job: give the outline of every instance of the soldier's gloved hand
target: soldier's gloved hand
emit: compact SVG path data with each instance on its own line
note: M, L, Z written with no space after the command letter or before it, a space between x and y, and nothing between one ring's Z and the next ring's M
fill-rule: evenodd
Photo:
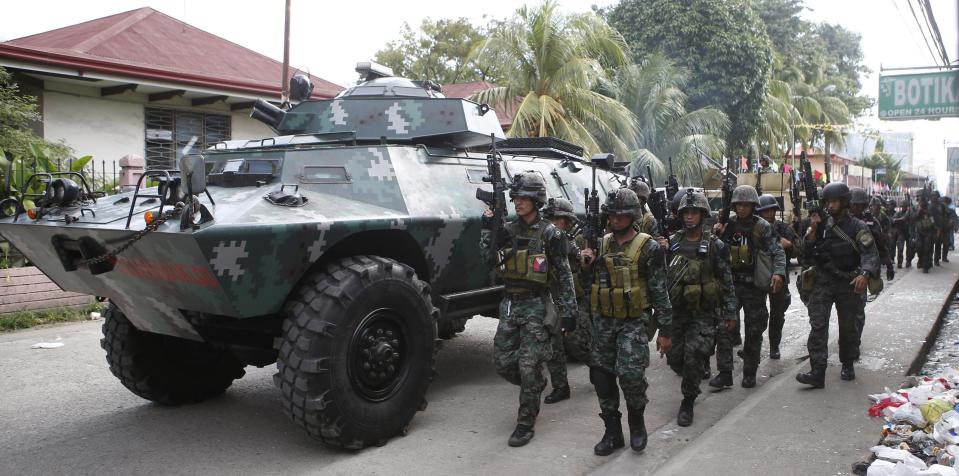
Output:
M481 219L482 221L482 227L488 229L492 228L494 214L493 210L488 208L484 212Z
M562 330L564 334L572 333L576 328L576 322L575 317L568 316L563 318L562 323Z
M888 265L886 271L886 279L890 281L894 279L895 275L895 271L893 267L894 266Z

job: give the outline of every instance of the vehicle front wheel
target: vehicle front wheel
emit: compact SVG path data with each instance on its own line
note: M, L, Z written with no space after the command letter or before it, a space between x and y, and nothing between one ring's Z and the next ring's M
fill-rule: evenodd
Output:
M306 279L286 304L282 335L276 340L279 353L274 381L281 391L285 412L312 437L330 446L353 449L382 444L395 435L405 432L416 411L425 408L425 394L431 380L436 336L435 309L431 303L429 286L419 279L410 267L390 259L376 256L355 256L338 260Z

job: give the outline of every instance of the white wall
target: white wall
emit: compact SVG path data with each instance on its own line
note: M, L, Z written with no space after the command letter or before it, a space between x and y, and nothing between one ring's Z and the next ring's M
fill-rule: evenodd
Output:
M235 112L231 114L232 118L232 139L259 139L267 137L272 137L276 135L270 128L261 122L249 117L250 113L248 109L241 112Z
M144 127L144 105L139 103L104 100L94 97L86 97L47 90L43 93L44 135L47 140L56 141L62 140L74 150L77 157L92 155L97 163L105 159L108 164L128 154L143 155L145 146Z

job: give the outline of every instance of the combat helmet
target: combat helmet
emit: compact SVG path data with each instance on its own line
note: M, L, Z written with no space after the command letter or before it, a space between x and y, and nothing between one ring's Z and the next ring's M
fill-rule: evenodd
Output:
M764 194L759 197L759 205L756 210L759 211L763 211L769 209L781 210L779 203L773 195L769 194Z
M635 218L637 209L639 206L639 200L635 192L627 188L620 188L611 191L607 196L604 210L610 214L627 214Z
M869 194L864 188L858 187L854 187L849 190L850 196L849 201L850 205L868 205L870 200Z
M628 188L636 193L637 197L647 201L651 192L650 187L644 181L637 178L631 178Z
M732 194L731 201L732 204L743 203L751 203L758 206L760 203L758 194L755 188L749 185L739 185L734 190Z
M565 217L575 221L577 217L575 215L572 203L568 199L562 198L550 198L546 207L544 210L544 217L548 219L554 218Z
M884 203L881 197L877 195L873 195L869 201L869 205L870 207L875 206L880 206L880 207L884 206Z
M517 197L527 197L532 199L540 206L546 203L547 197L545 181L539 173L534 171L527 171L514 176L510 187L509 196L512 200Z
M691 188L680 194L681 198L678 202L677 213L681 213L687 209L696 209L708 214L710 213L710 209L708 201L705 195L701 192L697 192Z
M823 201L826 201L832 199L840 199L848 202L850 199L851 192L849 188L845 183L839 182L831 182L822 189L820 196Z

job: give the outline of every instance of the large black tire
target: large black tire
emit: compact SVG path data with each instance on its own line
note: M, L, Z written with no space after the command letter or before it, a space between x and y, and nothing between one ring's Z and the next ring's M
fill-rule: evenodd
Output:
M222 393L237 379L245 375L244 366L229 350L216 348L212 344L141 331L136 328L112 302L105 311L101 344L111 371L125 387L138 396L165 405L175 405L199 402Z
M418 279L412 268L395 261L377 256L353 256L332 263L307 278L286 304L282 335L276 341L279 352L274 382L281 390L284 412L313 438L333 447L354 449L383 444L394 435L404 434L416 411L425 409L425 395L432 376L436 334L435 309L431 303L429 285Z

